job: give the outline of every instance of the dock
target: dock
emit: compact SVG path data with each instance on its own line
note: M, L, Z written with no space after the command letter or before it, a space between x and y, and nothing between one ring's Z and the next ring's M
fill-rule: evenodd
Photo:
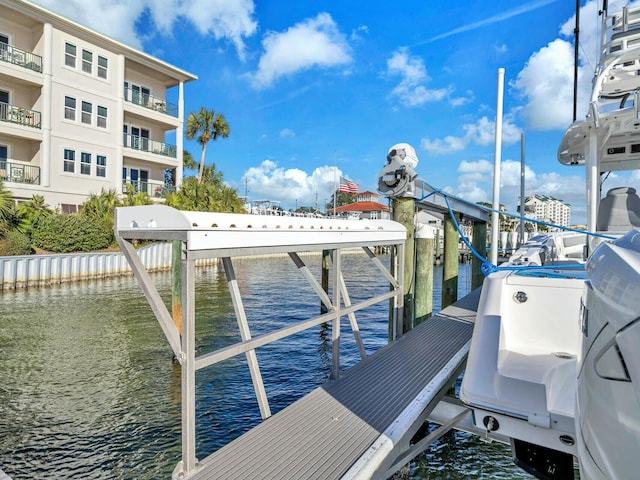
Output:
M115 214L115 235L181 367L182 456L173 473L173 479L354 479L387 478L414 457L410 441L460 375L469 350L479 296L479 289L410 330L403 329L406 227L391 220L348 221L179 211L165 206L117 207ZM233 265L233 258L285 252L318 296L320 314L253 338ZM263 422L204 459L196 455L195 372L238 355L245 355ZM271 413L256 354L258 348L322 324L331 326L331 379L275 415ZM197 354L195 334L195 262L207 258L219 258L222 262L238 326L240 341L209 353ZM173 297L171 308L162 299L131 241L136 239L172 242L175 251L172 272ZM349 276L342 272L341 251L360 247L389 287L353 302L348 292ZM356 316L367 308L382 302L388 304L390 344L367 357ZM321 250L331 262L331 288L321 286L298 253ZM340 345L344 327L349 325L362 359L350 369L340 369ZM469 411L463 407L439 429L440 435L464 418L468 420ZM384 250L390 251L386 266L375 253ZM180 324L175 319L175 302L181 305ZM279 301L287 302L285 291Z
M383 475L457 378L468 353L479 294L478 290L418 326L393 343L382 348L343 373L340 378L320 387L214 453L201 462L193 479L268 479L281 478L306 480L353 479L368 479Z

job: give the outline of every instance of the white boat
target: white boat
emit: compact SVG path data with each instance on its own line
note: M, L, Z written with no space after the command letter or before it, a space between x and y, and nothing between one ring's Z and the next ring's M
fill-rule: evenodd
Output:
M640 200L634 188L624 187L601 192L601 178L611 171L640 170L640 7L628 7L611 15L604 6L601 58L596 69L588 116L568 127L557 153L561 164L585 167L587 184L587 230L593 234L557 234L534 237L511 257L505 268L489 274L484 281L470 352L459 398L473 409L475 426L510 438L515 462L536 477L546 479L573 479L576 462L582 479L631 479L640 477L640 230Z

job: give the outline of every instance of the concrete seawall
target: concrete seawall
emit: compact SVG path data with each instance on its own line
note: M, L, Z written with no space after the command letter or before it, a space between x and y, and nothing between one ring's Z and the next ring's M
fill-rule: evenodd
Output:
M81 253L11 256L0 257L0 290L10 290L20 288L44 286L66 282L109 277L132 274L132 270L123 254L119 252L97 252L93 253ZM150 271L157 271L169 269L171 265L171 243L153 243L139 249L141 260ZM216 258L208 263L217 263Z
M9 256L0 256L0 291L46 286L68 282L111 277L134 274L123 254L119 252L91 252L86 253L51 254L41 255ZM143 263L149 272L169 270L171 266L172 246L170 242L158 242L139 248L138 252ZM196 260L196 266L218 265L219 259L215 258ZM259 256L251 256L252 259L263 257L286 256L286 254L270 254ZM301 252L300 256L321 255L317 252ZM349 253L362 253L360 249L355 249Z

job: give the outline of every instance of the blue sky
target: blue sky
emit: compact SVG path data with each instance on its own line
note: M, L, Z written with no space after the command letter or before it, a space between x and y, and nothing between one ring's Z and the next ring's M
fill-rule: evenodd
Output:
M66 0L36 0L38 4L197 75L200 79L185 86L186 113L205 107L224 114L230 126L230 137L209 143L206 163L215 163L227 183L249 198L278 200L285 207L324 205L334 189L335 171L359 184L362 190L376 191L377 178L391 146L404 141L414 146L420 159L416 171L430 184L473 202L492 200L497 77L498 68L505 68L501 188L500 201L515 212L520 188L520 135L526 134L526 195L536 193L554 196L572 204L572 222L584 222L584 171L560 165L555 154L563 133L572 120L574 2L566 0L514 0L434 2L419 0L389 1L195 0ZM584 117L593 67L597 59L597 2L582 1L581 28L579 116ZM610 176L604 187L640 183L636 177L624 178ZM187 141L184 146L199 160L200 145ZM610 10L622 2L612 0Z

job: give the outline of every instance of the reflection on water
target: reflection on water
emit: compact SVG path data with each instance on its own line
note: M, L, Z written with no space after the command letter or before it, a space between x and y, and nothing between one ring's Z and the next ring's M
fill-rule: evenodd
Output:
M133 277L0 293L0 468L16 480L37 478L140 479L168 478L180 457L180 368L172 360L172 352ZM245 358L239 356L197 373L197 454L201 459L259 422L260 416ZM235 269L253 335L273 330L319 313L319 300L289 259L236 260ZM259 349L257 354L273 414L326 380L330 371L329 329L321 326ZM505 449L491 450L493 470L484 470L485 460L470 452L488 451L474 439L458 433L446 438L414 464L411 478L493 478L499 470L510 478L518 474ZM197 350L201 353L219 348L239 339L224 275L214 267L197 270ZM385 291L388 287L363 255L348 255L343 258L346 281L353 302L369 295L368 290ZM387 342L387 306L385 302L357 315L368 354ZM347 320L342 326L342 366L347 367L359 359ZM170 277L162 273L153 277L163 298L169 300ZM460 292L468 288L468 267L461 264ZM320 272L320 258L312 257L305 259L314 273Z

